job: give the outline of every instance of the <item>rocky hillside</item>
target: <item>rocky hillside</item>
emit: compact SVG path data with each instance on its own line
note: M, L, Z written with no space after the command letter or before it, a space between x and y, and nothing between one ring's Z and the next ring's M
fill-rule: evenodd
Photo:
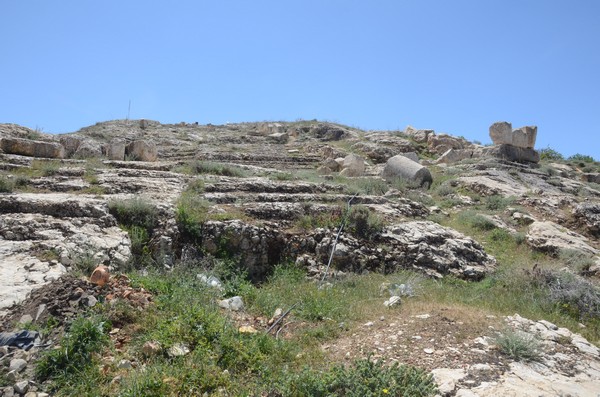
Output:
M77 276L88 277L96 266L103 265L114 275L133 275L149 269L167 272L195 262L227 261L258 288L270 280L276 267L287 262L301 269L312 283L334 285L355 275L397 275L407 271L432 284L468 290L497 288L508 279L526 279L546 294L551 307L547 312L556 325L542 318L509 317L505 326L520 329L546 347L535 365L501 358L487 325L500 327L496 320L521 309L517 306L496 307L464 301L459 304L490 312L478 319L468 340L452 341L448 337L469 315L461 309L446 325L444 311L458 302L428 303L427 292L416 297L427 318L403 304L384 322L365 314L340 335L322 342L326 358L333 362L370 357L415 365L433 372L441 395L597 395L593 385L600 381L600 294L598 287L600 267L600 164L584 155L565 160L554 150L535 151L536 127L515 128L503 121L489 127L493 145L483 146L450 135L407 127L405 131L364 131L337 124L308 121L289 123L249 123L218 125L166 124L148 120L102 122L70 134L48 135L10 124L0 124L0 313L3 332L43 328L41 319L60 318L53 332L42 333L45 344L26 352L14 347L1 348L3 396L52 391L50 383L37 383L32 371L45 345L57 344L72 320L111 295ZM400 344L394 327L399 323L419 337ZM113 295L138 292L121 278ZM54 304L61 290L67 291L70 309ZM391 307L407 297L393 291L385 303ZM413 325L431 318L437 326L420 328ZM24 360L23 367L15 368L14 359ZM41 287L49 298L40 300ZM153 297L144 295L146 307ZM255 329L268 326L255 321ZM206 264L207 275L215 270Z

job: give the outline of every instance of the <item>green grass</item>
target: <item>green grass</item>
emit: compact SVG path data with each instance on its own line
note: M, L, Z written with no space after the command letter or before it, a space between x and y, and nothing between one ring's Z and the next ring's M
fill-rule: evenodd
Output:
M132 227L134 226L143 228L150 232L157 226L158 220L158 210L151 202L143 198L135 197L136 198L124 199L116 199L109 201L108 205L110 213L116 218L119 223L127 227Z
M371 178L367 177L359 178L347 178L339 177L334 179L337 182L341 182L346 185L349 193L353 194L376 195L383 195L389 190L389 186L387 182L382 179L378 178Z
M132 256L129 265L135 268L143 267L155 263L153 253L149 246L154 230L159 224L158 210L154 204L142 198L135 197L130 199L118 199L109 201L109 211L117 220L123 229L127 231L131 241L131 248Z
M63 394L64 388L84 373L87 377L94 372L94 367L97 367L97 361L92 354L99 352L110 342L106 332L108 324L103 318L96 316L80 317L74 320L68 332L60 343L60 348L49 350L44 353L36 364L36 376L40 381L51 380L54 390L59 390Z
M574 302L597 302L593 290L584 285L574 283L567 291L552 290L552 283L541 283L532 269L541 267L545 269L558 269L565 266L566 261L533 250L523 242L523 233L513 234L501 229L484 227L480 227L478 221L473 222L473 217L479 214L469 210L447 218L440 218L441 225L451 227L473 238L482 244L487 252L496 258L498 266L496 271L477 283L468 282L450 277L437 281L428 280L424 283L425 295L437 302L448 304L461 304L488 311L500 315L511 315L515 313L534 320L545 319L561 326L580 332L593 343L600 344L600 322L597 317L581 316L581 308ZM578 324L584 322L587 327L580 330Z
M177 201L176 210L176 218L177 224L180 230L185 237L194 240L200 238L201 234L202 226L208 219L208 211L211 204L195 191L193 187L192 188L183 192Z
M185 166L184 166L183 170L191 174L208 174L224 176L237 177L248 177L248 172L242 168L234 165L221 163L217 162L207 161L201 161L197 160L191 162Z
M487 217L483 215L471 210L467 210L460 213L458 217L459 222L464 224L471 228L478 230L485 231L489 231L496 228L495 223Z
M324 396L364 397L387 396L400 396L411 397L432 396L436 394L437 389L431 375L425 371L412 367L395 363L390 366L384 365L383 361L374 361L369 358L357 360L351 365L347 366L336 365L324 372L319 372L309 369L305 369L293 377L284 390L283 396Z

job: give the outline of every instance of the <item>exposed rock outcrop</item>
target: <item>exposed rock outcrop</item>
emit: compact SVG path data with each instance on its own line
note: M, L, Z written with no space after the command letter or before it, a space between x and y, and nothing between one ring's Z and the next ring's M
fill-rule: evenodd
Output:
M383 235L384 240L390 243L398 244L403 247L400 254L396 258L397 262L423 269L429 273L438 277L445 274L453 274L461 278L477 280L494 270L496 263L494 258L485 253L482 246L470 238L456 231L428 221L414 221L389 227Z
M462 138L458 138L447 134L429 134L428 137L427 144L430 152L441 154L445 153L450 149L463 149L470 145L466 140Z
M127 233L118 227L114 219L108 212L108 208L105 202L66 194L21 194L0 196L0 276L0 313L14 303L22 300L32 288L47 283L65 273L68 268L74 268L85 262L96 264L103 263L117 267L126 263L130 256L130 242Z
M589 254L598 254L597 250L588 244L588 239L581 235L565 228L551 221L536 221L531 224L527 236L527 243L531 246L536 249L554 254L558 254L562 250L577 250Z
M578 205L574 209L573 214L584 226L589 233L595 236L600 236L600 203L583 203Z
M533 149L520 147L508 144L501 144L483 149L484 155L497 158L508 161L524 163L538 163L540 160L539 152Z
M404 129L404 134L412 138L415 142L420 143L427 143L429 136L435 134L434 130L424 129L416 129L411 126L407 126L405 130Z

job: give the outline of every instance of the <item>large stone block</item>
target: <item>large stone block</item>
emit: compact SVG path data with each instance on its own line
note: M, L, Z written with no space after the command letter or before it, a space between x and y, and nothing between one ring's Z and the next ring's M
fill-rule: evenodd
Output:
M60 142L65 149L65 157L72 157L75 153L81 144L82 143L82 139L78 137L70 135L65 135L60 137Z
M533 149L535 145L537 133L537 126L524 126L513 131L513 145L519 147Z
M498 145L507 144L521 148L534 149L537 133L537 126L526 126L513 130L511 124L507 122L496 122L490 126L489 131L490 137L494 145Z
M157 160L158 156L158 150L156 146L153 142L144 140L137 140L128 144L126 148L126 156L133 160L138 161L144 161L153 162Z
M511 123L505 122L494 122L489 128L489 135L492 140L493 144L497 145L504 144L513 144L513 136L512 127Z
M78 147L72 157L80 159L92 158L96 158L101 157L102 154L101 145L93 141L83 141Z
M110 160L123 161L125 157L126 147L126 142L120 139L112 139L106 147L106 155Z
M388 160L382 172L382 177L387 180L392 180L395 178L402 178L416 182L420 185L429 187L433 180L430 171L422 165L402 155L396 155Z
M39 141L17 138L2 138L0 146L5 153L10 154L22 155L24 156L46 158L65 158L65 149L60 143L52 142Z
M360 156L354 154L350 154L345 157L341 169L342 167L341 175L351 177L356 177L364 175L365 169L364 158Z

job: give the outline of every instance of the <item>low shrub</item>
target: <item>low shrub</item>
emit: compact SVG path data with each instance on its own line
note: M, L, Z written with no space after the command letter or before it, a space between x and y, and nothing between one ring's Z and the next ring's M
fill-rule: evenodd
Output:
M591 156L577 153L571 156L566 160L570 161L586 163L594 163L595 159Z
M210 203L199 195L190 190L183 192L177 202L176 211L176 219L178 227L183 234L189 238L194 239L200 238L201 234L202 226L207 220Z
M391 188L393 188L403 192L414 189L419 189L420 187L419 183L415 181L410 180L400 177L396 177L391 180L390 183Z
M310 207L305 209L305 215L300 216L295 222L295 226L303 230L308 231L317 228L339 229L345 212L342 205L336 205L330 207L323 211L312 211Z
M98 261L94 255L92 251L87 250L75 255L73 261L73 265L75 270L83 275L87 276L91 275L91 274L98 264Z
M4 176L0 176L0 193L11 193L13 190L14 186L14 182L10 179Z
M348 190L352 193L364 194L369 195L382 195L386 193L389 189L388 185L383 179L377 178L368 178L349 178L346 182L347 187L348 185Z
M48 351L42 355L36 366L36 377L42 381L50 379L57 385L68 381L70 377L81 373L82 370L95 364L92 354L100 352L109 342L106 326L108 325L102 317L80 317L74 320L68 332L61 342L59 349L53 349Z
M552 161L559 161L564 160L564 158L562 154L555 150L549 147L539 150L540 158L541 160Z
M223 176L238 177L247 177L247 172L243 169L237 166L215 162L205 161L195 161L190 164L190 169L192 173L197 174L210 174Z
M59 171L61 165L59 161L34 160L31 164L31 168L34 174L36 174L47 177L56 175Z
M541 357L541 343L533 335L520 331L506 330L498 334L495 339L495 342L500 350L500 352L517 361L538 361Z
M550 299L560 305L561 309L580 319L592 319L600 317L600 289L591 282L576 275L565 272L558 272L549 285L550 295Z
M158 210L153 204L142 198L136 197L129 199L117 199L109 201L109 211L117 220L121 224L127 227L137 226L146 229L149 233L157 226L158 220Z
M459 220L463 223L473 228L478 230L487 231L495 229L496 227L495 223L492 220L485 216L477 213L473 211L463 211L459 216Z
M456 189L451 186L451 185L447 183L443 183L436 188L435 191L436 194L441 197L445 197L456 193Z
M275 172L277 173L269 174L268 178L273 180L280 181L287 181L295 179L293 174L289 172Z
M563 249L559 251L559 260L571 269L575 270L578 273L585 273L589 271L590 267L594 265L594 259L592 255L583 252L578 250Z
M509 197L505 198L500 195L493 195L485 198L485 207L489 210L498 211L503 210L514 202L514 197Z
M367 207L360 205L352 207L348 215L348 227L351 232L358 237L371 240L378 234L382 232L384 225L383 219Z
M437 389L431 375L425 371L414 367L395 363L390 366L385 365L381 360L373 361L369 358L356 360L352 366L335 366L331 369L322 372L306 369L292 378L282 395L293 396L338 396L351 397L398 396L411 397L432 396L436 394Z
M530 281L533 285L543 287L547 292L547 298L550 304L558 308L571 317L581 321L589 319L596 320L600 317L600 289L591 282L577 275L564 271L558 271L543 269L536 266L530 271L527 271Z

